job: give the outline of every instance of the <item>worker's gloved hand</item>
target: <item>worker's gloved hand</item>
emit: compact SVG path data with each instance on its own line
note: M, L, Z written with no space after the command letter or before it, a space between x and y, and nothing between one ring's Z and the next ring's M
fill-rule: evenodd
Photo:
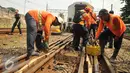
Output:
M49 48L48 41L43 41L44 48L47 49Z
M44 39L44 38L41 34L40 39Z

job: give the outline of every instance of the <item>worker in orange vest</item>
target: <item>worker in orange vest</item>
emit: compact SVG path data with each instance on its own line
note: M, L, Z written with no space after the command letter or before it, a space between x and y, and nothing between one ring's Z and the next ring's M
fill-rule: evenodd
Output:
M89 30L89 34L91 34L91 30L93 30L93 37L95 40L95 34L97 26L96 19L97 21L97 17L95 12L93 12L91 8L85 7L85 11L89 14L90 20Z
M82 50L82 47L85 47L88 41L88 28L87 30L86 26L84 22L88 20L86 20L87 18L87 12L86 14L84 10L80 10L79 12L78 10L74 16L73 21L74 23L72 27L72 32L74 36L73 41L73 48L77 51ZM80 45L79 47L80 42L80 38L84 39L82 41L81 47Z
M89 31L91 23L91 18L90 14L91 8L85 7L84 11L87 12L83 14L83 17L85 21L86 25L86 26L88 29Z
M100 17L100 21L98 29L96 33L96 39L99 39L99 44L101 48L101 55L103 55L105 46L107 42L109 36L113 36L114 40L114 45L115 49L113 54L110 59L111 62L114 62L116 58L116 56L117 56L119 51L121 47L123 36L126 29L126 27L124 23L120 17L116 15L112 14L109 14L107 10L106 9L102 9L99 11L99 15L98 16ZM105 30L102 29L104 29L104 26L109 27Z
M39 40L39 42L36 42L36 46L39 49L40 48L48 49L50 47L48 45L49 44L50 28L53 23L54 26L61 25L63 23L63 19L61 17L57 17L53 15L51 13L45 11L40 11L40 10L31 10L27 12L25 16L26 24L27 24L27 58L26 59L29 59L30 56L39 56L39 53L35 51L34 51L34 43L36 39L36 36L37 38L41 38L41 40ZM44 31L45 34L42 34L42 33ZM43 44L43 46L42 47L38 47L41 46ZM37 37L39 35L40 37ZM40 43L40 44L37 44L37 43ZM40 43L42 41L42 43Z
M113 38L114 37L110 36L108 38L108 44L109 42L108 48L113 48ZM110 14L114 14L114 11L110 10L112 11L109 11ZM103 28L106 29L108 27Z

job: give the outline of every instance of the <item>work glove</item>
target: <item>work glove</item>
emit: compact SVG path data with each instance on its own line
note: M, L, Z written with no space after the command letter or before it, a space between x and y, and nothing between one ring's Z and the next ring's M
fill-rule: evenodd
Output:
M49 46L48 43L49 45L48 41L45 41L44 39L43 44L45 49L48 49L49 47Z

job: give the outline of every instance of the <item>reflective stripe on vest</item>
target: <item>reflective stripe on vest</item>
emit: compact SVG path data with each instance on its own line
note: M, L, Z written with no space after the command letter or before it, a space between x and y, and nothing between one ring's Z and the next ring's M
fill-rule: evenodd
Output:
M42 15L40 9L38 12L38 30L42 30Z

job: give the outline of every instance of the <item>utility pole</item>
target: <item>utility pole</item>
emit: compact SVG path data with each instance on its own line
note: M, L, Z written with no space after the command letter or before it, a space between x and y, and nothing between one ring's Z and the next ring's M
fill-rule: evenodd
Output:
M90 4L92 4L92 1L90 0Z
M111 4L111 11L108 13L114 14L113 8L113 4Z
M46 11L48 11L48 3L46 3Z
M103 1L102 9L103 7L104 9L104 0Z
M111 4L111 12L113 9L113 4Z
M25 0L24 3L24 13L25 15L26 5L27 0Z

